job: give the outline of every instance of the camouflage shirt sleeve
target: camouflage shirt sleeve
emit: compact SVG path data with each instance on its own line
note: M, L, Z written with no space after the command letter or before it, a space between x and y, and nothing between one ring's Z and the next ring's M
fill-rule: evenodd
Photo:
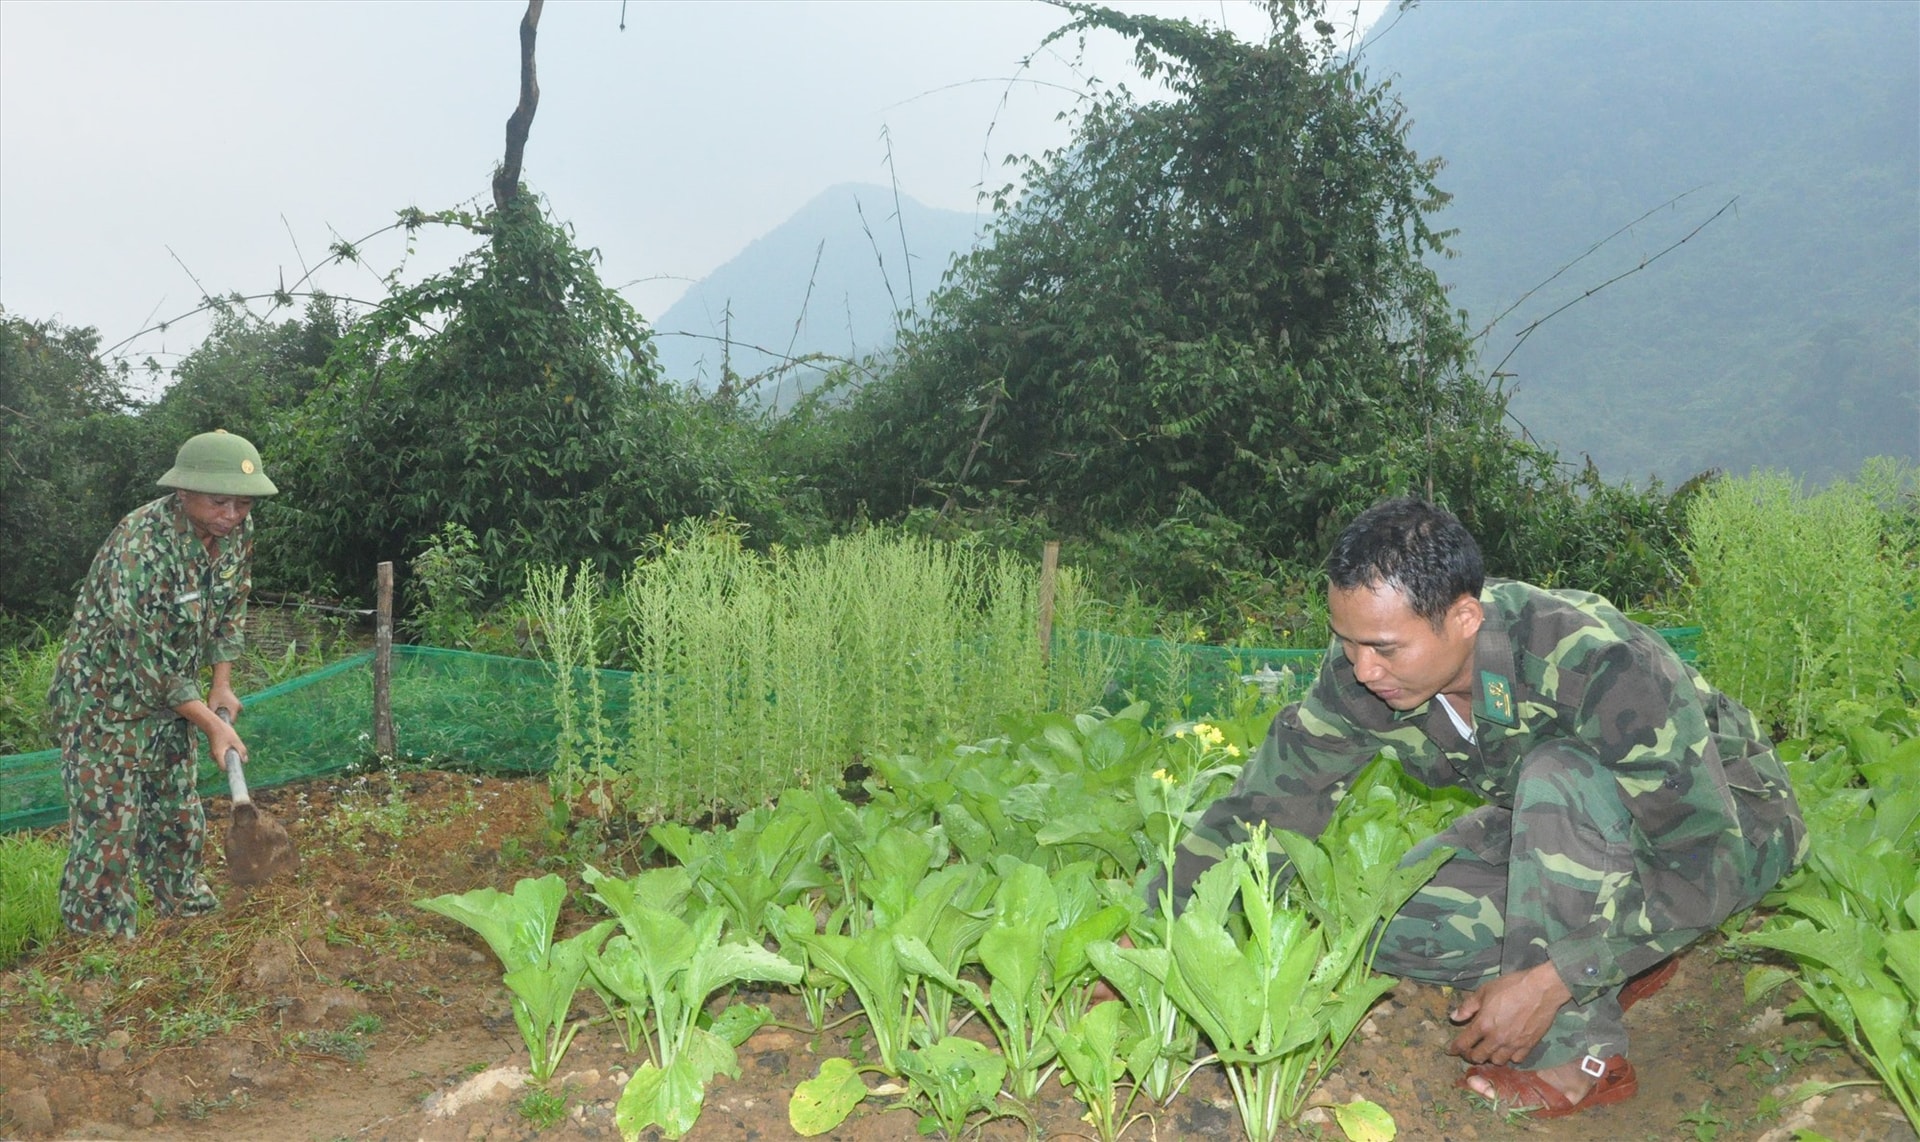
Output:
M1184 905L1199 874L1223 857L1228 847L1246 839L1249 823L1260 822L1315 838L1324 830L1349 783L1386 744L1344 712L1347 704L1341 690L1342 672L1332 668L1338 652L1331 650L1307 696L1278 713L1262 743L1248 761L1230 792L1213 802L1179 844L1172 875L1176 903Z

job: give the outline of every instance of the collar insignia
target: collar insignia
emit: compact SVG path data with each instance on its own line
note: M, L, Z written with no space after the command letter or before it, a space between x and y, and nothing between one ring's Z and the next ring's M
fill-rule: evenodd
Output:
M1511 682L1507 678L1491 671L1481 671L1480 678L1483 696L1480 711L1483 715L1505 726L1513 726L1515 722Z

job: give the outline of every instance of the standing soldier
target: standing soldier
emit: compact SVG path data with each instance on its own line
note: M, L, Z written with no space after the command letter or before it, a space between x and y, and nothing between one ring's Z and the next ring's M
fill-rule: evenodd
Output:
M1461 1029L1448 1048L1471 1063L1459 1085L1506 1107L1552 1118L1631 1097L1637 1089L1622 1012L1667 981L1676 953L1738 911L1750 907L1804 856L1805 833L1785 770L1751 715L1682 662L1658 635L1591 594L1485 579L1479 548L1455 516L1427 502L1399 498L1364 511L1340 534L1327 561L1332 644L1310 695L1280 713L1231 793L1212 804L1183 843L1171 880L1183 902L1196 876L1256 821L1317 837L1352 780L1376 753L1386 752L1427 785L1462 787L1488 802L1409 855L1412 864L1444 844L1456 853L1382 930L1375 966L1383 972L1467 989L1451 1014Z
M197 760L192 731L198 728L216 759L232 748L245 760L247 746L216 710L237 717L242 707L231 685L231 663L241 653L243 618L250 588L253 500L277 492L251 442L221 430L194 436L179 448L174 466L156 482L173 491L122 518L96 555L78 598L48 698L60 741L63 780L70 807L70 849L59 894L62 917L71 930L130 939L135 935L134 874L146 882L159 916L199 916L219 906L201 871L206 817L196 792ZM203 699L199 678L211 667L212 689Z

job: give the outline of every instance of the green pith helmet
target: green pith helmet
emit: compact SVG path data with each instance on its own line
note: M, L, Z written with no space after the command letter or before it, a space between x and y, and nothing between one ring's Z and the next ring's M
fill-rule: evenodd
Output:
M250 441L221 429L193 436L180 447L173 467L155 482L160 486L215 495L262 497L277 494L278 489L266 475L258 452Z

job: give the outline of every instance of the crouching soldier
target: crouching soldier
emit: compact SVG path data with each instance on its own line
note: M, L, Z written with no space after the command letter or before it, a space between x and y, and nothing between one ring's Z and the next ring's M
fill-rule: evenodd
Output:
M1401 498L1362 512L1338 537L1328 560L1331 645L1309 696L1282 711L1232 791L1207 809L1176 860L1171 881L1182 903L1196 877L1257 821L1317 837L1355 774L1383 750L1428 786L1459 786L1487 802L1407 857L1413 863L1443 844L1457 852L1383 929L1374 967L1387 973L1466 989L1451 1015L1460 1029L1448 1048L1470 1064L1459 1085L1503 1106L1550 1118L1626 1099L1638 1090L1622 1013L1669 978L1675 954L1766 893L1805 856L1805 831L1783 766L1749 712L1706 682L1654 633L1594 595L1485 578L1478 545L1453 515L1426 502Z

